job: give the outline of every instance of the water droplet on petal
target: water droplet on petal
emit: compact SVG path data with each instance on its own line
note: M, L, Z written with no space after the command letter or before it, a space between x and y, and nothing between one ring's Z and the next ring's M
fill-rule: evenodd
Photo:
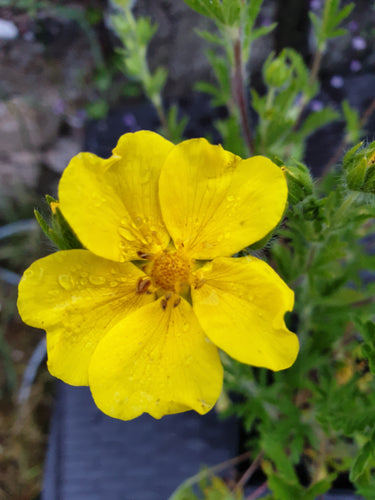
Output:
M185 323L182 328L183 331L186 332L189 330L190 326L190 325L189 323Z
M105 277L102 276L90 275L89 278L90 283L94 285L100 285L104 284L106 280Z
M141 218L143 217L138 216L136 218L135 216L134 222L136 226L137 227L141 227L144 223L145 221Z
M63 274L58 276L58 281L61 287L65 289L66 290L70 290L73 288L74 284L74 283L72 280L70 275L66 274Z

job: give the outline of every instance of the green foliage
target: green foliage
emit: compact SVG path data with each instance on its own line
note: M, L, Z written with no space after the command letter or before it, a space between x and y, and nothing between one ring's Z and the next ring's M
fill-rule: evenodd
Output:
M209 479L206 478L199 483L199 488L203 494L205 500L244 500L244 498L240 491L231 491L226 483L218 477L213 476ZM199 493L195 493L193 487L187 487L181 486L168 500L199 500L203 497Z
M319 18L316 14L310 12L310 18L312 22L317 42L318 50L325 50L327 41L330 39L347 34L347 30L338 27L350 14L356 4L351 3L341 8L340 5L340 0L325 0L324 7L323 17Z

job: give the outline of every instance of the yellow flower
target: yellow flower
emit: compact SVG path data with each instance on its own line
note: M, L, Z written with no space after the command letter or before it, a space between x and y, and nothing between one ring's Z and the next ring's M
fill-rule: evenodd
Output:
M202 139L187 140L176 146L153 132L142 131L122 136L110 159L102 159L90 153L82 153L73 158L64 172L59 185L59 208L86 249L61 251L36 261L25 272L19 287L18 307L24 322L47 331L48 368L53 375L72 385L89 385L97 406L110 416L127 420L147 412L156 418L191 409L203 414L210 410L218 399L222 386L223 371L218 352L218 347L240 362L276 370L288 369L298 354L298 339L284 324L284 314L293 308L294 294L266 263L254 257L231 258L233 254L262 238L274 228L282 216L287 201L287 188L284 173L269 160L259 156L244 160Z

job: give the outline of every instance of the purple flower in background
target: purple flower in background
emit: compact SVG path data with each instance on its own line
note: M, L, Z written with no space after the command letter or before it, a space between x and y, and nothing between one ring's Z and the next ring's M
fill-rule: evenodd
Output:
M350 70L354 72L357 72L361 70L362 69L362 65L360 61L356 60L352 60L350 64Z
M310 8L313 10L318 10L322 7L322 3L321 0L310 0Z
M124 123L129 130L133 132L136 131L138 131L140 128L135 117L132 113L125 113L122 118L123 123Z
M357 22L353 20L351 20L348 24L348 29L352 32L354 32L358 30L359 26L358 22Z
M335 88L342 88L344 85L344 81L343 77L338 75L334 75L331 79L330 81L330 85Z
M313 99L310 103L310 107L311 111L315 112L319 111L323 109L323 104L320 100L316 99Z
M352 47L356 50L364 50L367 46L366 40L362 37L361 36L357 36L352 38Z
M56 100L53 104L52 109L54 114L60 116L58 115L63 115L66 109L66 104L64 100L60 99L56 99Z

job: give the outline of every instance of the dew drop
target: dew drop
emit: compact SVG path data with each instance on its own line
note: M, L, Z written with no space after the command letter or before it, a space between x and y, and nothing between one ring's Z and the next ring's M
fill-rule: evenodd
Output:
M182 329L183 332L187 332L189 330L190 326L190 325L189 323L185 323L182 328Z
M33 273L35 272L30 269L29 269L24 272L24 276L32 278L31 277L35 274Z
M111 281L110 283L110 287L111 287L113 288L118 286L118 282L116 281Z
M226 201L232 202L230 201L234 201L235 198L234 195L228 195L226 199L228 200Z
M66 290L70 290L73 288L74 284L69 274L63 274L58 276L58 281L60 285L60 286Z
M100 285L104 284L106 280L105 277L101 276L94 275L90 275L89 278L90 283L94 285Z

